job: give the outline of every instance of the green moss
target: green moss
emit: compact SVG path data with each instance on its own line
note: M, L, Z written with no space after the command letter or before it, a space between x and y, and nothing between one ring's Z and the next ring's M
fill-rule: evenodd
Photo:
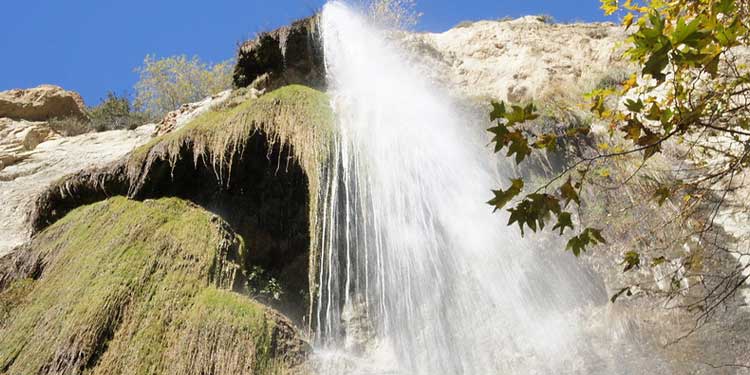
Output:
M9 320L11 311L26 301L27 296L31 290L33 285L33 280L28 278L23 278L12 283L4 290L0 291L0 329Z
M211 160L220 174L222 167L231 167L232 156L241 150L248 138L258 131L262 132L268 137L270 142L277 142L284 146L293 146L297 160L311 170L316 169L323 158L327 157L327 149L333 127L334 117L330 107L328 96L324 93L308 87L299 85L288 85L255 99L250 99L232 108L208 111L181 128L156 138L133 151L129 160L129 176L137 178L152 158L167 159L174 163L179 156L180 147L187 144L193 148L195 158L205 157Z
M211 368L222 367L222 373L272 373L279 369L274 357L272 340L276 323L267 319L266 310L260 305L248 304L246 300L235 293L214 289L206 289L196 297L195 302L187 315L186 323L171 354L176 358L190 358L190 361L174 361L168 372L178 374L186 373L196 367L200 368L199 373L212 373ZM221 363L216 363L211 358L216 355L222 358ZM257 360L252 362L244 360L254 355ZM233 342L231 346L221 346L225 342ZM212 348L219 348L217 352Z
M320 177L325 161L329 156L335 129L334 118L329 97L323 92L302 85L290 85L275 90L256 99L250 99L234 107L208 111L177 130L158 137L131 153L126 166L131 195L140 190L147 179L148 173L157 161L166 160L173 168L184 150L190 150L194 163L205 162L213 167L217 179L222 182L228 180L235 156L240 155L249 138L259 133L266 137L269 157L275 145L291 148L295 160L302 168L308 180L310 251L309 275L315 275L317 255L316 248L318 228L318 201L320 194ZM311 276L309 282L310 296L316 288L315 278Z
M140 374L165 373L197 373L198 366L216 366L217 354L232 351L237 353L236 365L256 369L259 364L271 363L278 369L285 365L274 358L279 354L271 349L278 318L249 298L227 290L233 285L239 269L237 258L243 251L237 238L214 216L182 200L171 198L140 202L118 197L76 209L34 238L26 254L21 254L19 259L40 259L45 266L37 281L17 280L0 295L0 301L13 300L0 327L0 372L10 374L49 373L127 373ZM209 345L200 346L202 362L195 363L196 357L177 355L174 348L184 340L204 340L204 335L215 337ZM253 348L236 347L235 336L215 333L224 329L242 333ZM170 371L180 365L189 371Z

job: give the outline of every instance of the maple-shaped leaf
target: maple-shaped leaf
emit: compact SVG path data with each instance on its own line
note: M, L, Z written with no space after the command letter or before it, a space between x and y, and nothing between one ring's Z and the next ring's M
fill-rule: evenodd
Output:
M563 236L565 228L575 229L574 228L572 221L570 212L560 212L557 216L557 222L552 229L553 231L558 229L560 230L559 234Z
M507 121L507 126L511 127L515 125L536 119L540 116L534 112L537 110L533 104L528 104L527 106L523 107L516 105L512 106L511 112L505 114L505 118Z
M588 246L593 245L602 244L607 243L601 234L601 230L592 228L586 228L580 235L572 237L568 242L566 249L572 251L575 256L579 256L583 252L585 252Z
M640 113L644 107L645 106L642 100L640 98L636 101L632 100L633 99L628 99L625 103L626 108L631 112L636 113Z
M580 205L580 199L577 193L575 187L571 184L572 180L570 176L564 185L562 185L560 189L560 193L564 200L564 207L568 207L567 206L572 199L576 204Z
M502 208L507 205L507 203L521 192L524 186L524 183L522 179L511 179L511 186L506 190L493 190L495 197L486 203L494 207L494 212Z
M494 151L498 152L509 143L510 139L510 132L506 126L502 123L498 123L497 125L486 130L494 135L491 142L495 143Z
M491 104L493 108L493 109L490 114L490 120L493 121L504 118L506 116L506 112L505 103L502 101L498 103L493 101Z
M515 160L516 164L520 164L527 156L531 155L532 150L529 146L527 138L523 136L521 132L516 131L509 133L510 141L508 147L508 151L506 156L511 156L515 154Z
M626 125L619 129L625 134L625 138L634 142L636 142L640 139L642 130L644 127L642 123L638 120L634 118L631 118Z
M545 149L548 151L554 151L557 145L557 135L545 133L537 137L537 140L531 145L535 148L540 149Z
M647 146L644 150L644 160L649 158L661 150L659 142L661 138L656 134L644 127L643 129L644 135L639 138L636 142L637 145L642 146Z

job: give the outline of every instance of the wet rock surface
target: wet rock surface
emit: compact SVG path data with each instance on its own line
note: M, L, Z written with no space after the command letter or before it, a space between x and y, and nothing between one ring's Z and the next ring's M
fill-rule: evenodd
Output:
M319 27L316 15L295 22L289 25L270 32L259 34L255 39L244 42L239 49L233 79L235 87L243 87L252 86L259 89L273 89L290 84L304 84L312 87L319 88L325 86L325 74L322 48L320 44Z

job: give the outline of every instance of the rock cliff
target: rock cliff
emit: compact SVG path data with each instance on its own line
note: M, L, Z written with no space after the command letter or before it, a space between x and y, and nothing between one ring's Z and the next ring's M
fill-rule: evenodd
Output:
M246 272L260 265L287 286L279 301L266 301L304 328L310 297L315 295L316 227L320 190L317 185L328 150L333 120L325 93L325 71L314 17L254 38L240 46L234 76L237 89L179 109L162 122L153 138L153 124L130 131L116 131L61 138L43 122L62 114L78 116L82 103L69 94L65 106L33 104L59 95L59 89L0 92L0 128L0 276L0 344L0 368L10 368L12 373L36 372L54 365L74 373L89 369L103 373L127 365L140 366L135 359L149 351L149 368L182 372L200 369L217 354L231 359L221 373L245 371L268 359L253 350L272 344L261 327L278 327L292 345L283 352L304 357L300 335L288 321L254 302L242 288L214 282L207 268L236 236L243 238L245 255L218 263ZM536 16L514 20L465 23L443 33L392 33L393 40L405 47L412 62L429 66L433 82L450 89L456 97L483 106L491 98L520 102L532 100L574 113L581 93L600 85L616 85L632 68L618 59L617 44L626 37L623 29L611 24L552 24ZM676 309L667 311L643 299L611 306L606 298L626 281L617 273L624 241L585 259L605 289L592 321L601 316L623 316L623 330L633 331L686 372L703 371L702 359L719 364L741 361L750 328L746 303L735 301L736 312L721 316L716 326L727 336L699 333L669 348L666 344L691 324L690 315ZM147 307L135 283L142 280L128 273L122 284L103 278L95 291L83 282L95 279L92 274L72 275L64 269L67 264L103 264L100 273L132 271L124 259L112 259L107 251L126 256L130 248L140 250L132 260L139 266L154 265L154 277L170 278L157 272L177 273L190 283L175 313L185 325L160 324L164 335L154 339L137 337L141 323L147 328ZM586 209L593 213L589 218L612 226L622 238L631 238L633 230L653 224L612 216L621 197L605 196ZM186 245L190 236L175 226L184 225L183 214L203 224L208 237L203 250ZM84 302L67 306L52 291L61 277L73 279L80 288L67 300ZM640 211L644 216L654 212L644 191L631 191ZM107 234L112 226L123 230L100 244L88 228L92 226ZM98 304L83 299L86 293L101 293L112 305ZM176 258L181 266L201 268L189 276L167 264ZM74 338L79 352L72 353L61 343ZM554 112L544 114L563 127L566 120ZM46 317L44 309L64 309L65 315ZM226 342L239 339L246 351L238 351ZM173 253L147 245L156 239ZM166 228L159 238L149 237L149 230ZM732 259L723 259L715 267L732 267ZM27 104L8 106L3 97ZM117 310L124 300L134 311ZM196 361L172 361L177 354ZM596 133L583 148L596 145ZM43 321L49 332L33 326ZM90 255L80 251L83 247L95 249ZM714 356L700 357L708 347ZM172 343L180 353L166 349ZM129 222L135 229L120 228ZM208 331L208 342L199 338ZM108 344L123 351L107 350ZM86 310L79 318L75 309ZM110 323L101 314L114 317Z

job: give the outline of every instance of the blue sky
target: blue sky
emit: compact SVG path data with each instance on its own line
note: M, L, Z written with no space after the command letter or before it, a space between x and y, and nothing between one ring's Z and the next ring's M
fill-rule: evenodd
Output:
M324 4L324 0L215 0L211 1L121 0L6 0L3 5L2 26L0 33L0 90L35 86L44 83L52 83L81 93L88 105L97 104L109 89L119 93L130 91L137 78L134 68L141 64L146 53L166 56L178 54L197 55L206 61L221 61L233 56L237 43L252 36L259 31L270 30L312 13ZM465 20L496 19L506 16L518 16L530 14L549 14L559 21L603 21L598 0L418 0L418 10L424 13L418 29L426 31L443 31Z

